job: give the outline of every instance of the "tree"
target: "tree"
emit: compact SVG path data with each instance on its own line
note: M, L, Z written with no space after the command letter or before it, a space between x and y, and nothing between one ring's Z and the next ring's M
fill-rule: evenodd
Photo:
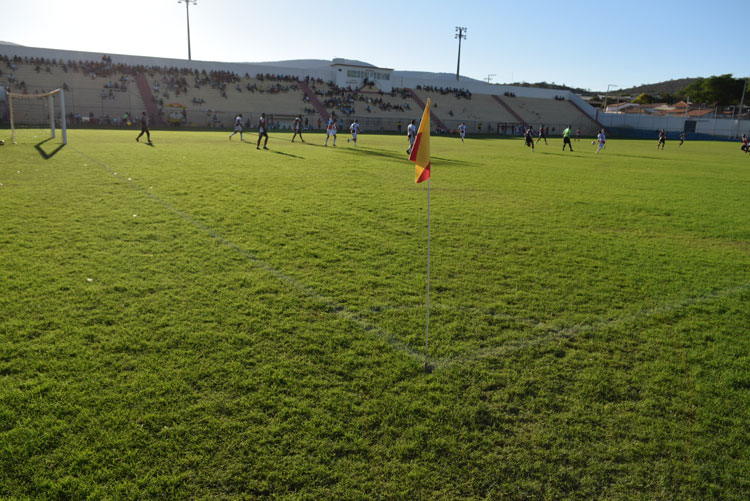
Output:
M684 89L680 93L683 98L689 97L691 101L697 102L710 103L720 106L727 106L739 103L745 82L745 79L734 79L731 73L707 78L701 78Z
M642 104L651 104L656 102L656 99L652 96L648 94L644 93L642 93L632 101L633 103Z

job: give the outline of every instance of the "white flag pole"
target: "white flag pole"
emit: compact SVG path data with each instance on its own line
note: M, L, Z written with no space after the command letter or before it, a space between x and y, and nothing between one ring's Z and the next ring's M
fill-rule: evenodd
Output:
M430 373L430 367L428 363L429 324L430 312L429 300L430 294L430 220L430 178L428 178L428 231L427 254L427 300L426 304L427 308L426 319L425 353L425 370Z

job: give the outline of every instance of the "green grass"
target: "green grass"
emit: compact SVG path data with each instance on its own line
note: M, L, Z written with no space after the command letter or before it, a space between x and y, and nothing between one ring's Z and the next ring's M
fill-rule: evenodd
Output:
M271 134L270 151L227 139L228 133L153 132L154 147L134 142L135 131L70 131L67 147L42 141L44 131L20 131L19 144L0 146L0 499L229 498L344 499L747 499L750 494L750 161L735 144L691 142L656 152L656 142L610 140L606 151L596 156L589 140L575 143L576 152L562 152L559 138L531 153L519 140L466 140L433 138L430 348L431 374L424 372L427 184L414 185L414 165L405 160L405 137L362 135L357 151L340 138L337 147L322 148L323 136L306 133L307 144L289 144L290 134Z

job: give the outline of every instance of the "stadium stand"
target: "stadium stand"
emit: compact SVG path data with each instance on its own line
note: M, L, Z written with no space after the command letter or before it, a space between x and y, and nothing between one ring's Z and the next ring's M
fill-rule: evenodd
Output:
M519 115L524 122L538 128L543 124L551 130L553 135L559 135L567 125L572 125L574 129L580 129L583 135L595 135L598 131L596 123L564 99L548 99L525 97L505 97L500 98Z
M6 58L1 64L8 70L3 73L3 80L11 92L35 94L59 88L65 89L68 114L71 119L70 125L87 123L105 125L121 125L123 115L144 109L144 104L141 95L134 83L135 73L107 65L41 60L28 60L17 59L13 61Z
M384 93L368 81L359 89L342 88L319 77L262 73L241 75L223 68L221 63L202 62L203 69L191 69L187 67L115 63L107 55L98 60L61 60L0 55L0 82L13 92L39 93L59 87L66 88L66 103L71 126L92 125L119 126L146 110L154 126L163 126L230 129L236 115L241 112L247 128L255 128L260 112L266 112L271 128L289 128L295 116L302 115L306 130L322 128L333 111L344 127L357 118L363 130L404 131L410 120L419 118L428 98L432 104L431 115L433 129L440 133L454 132L463 121L471 134L519 134L525 125L539 126L543 123L555 134L570 123L587 135L594 134L601 126L574 103L563 98L519 97L507 90L504 96L472 92L468 89L445 86L417 84L412 88L395 88Z

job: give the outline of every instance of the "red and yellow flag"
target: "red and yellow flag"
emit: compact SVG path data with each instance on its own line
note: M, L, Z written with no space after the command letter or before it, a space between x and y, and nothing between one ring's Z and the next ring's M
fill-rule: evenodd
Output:
M416 172L415 183L420 183L430 178L430 99L428 98L420 124L415 142L410 154L409 160L416 163Z

